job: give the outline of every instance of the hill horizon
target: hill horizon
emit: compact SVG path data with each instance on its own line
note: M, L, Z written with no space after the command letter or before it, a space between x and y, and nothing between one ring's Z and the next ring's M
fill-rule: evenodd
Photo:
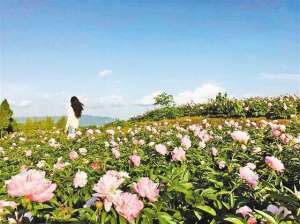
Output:
M106 116L87 115L82 115L81 119L80 120L80 126L99 125L109 123L117 119L118 118L114 118ZM19 116L15 117L16 121L22 123L23 123L29 118L36 120L39 120L44 119L48 117L51 117L56 123L58 120L58 119L66 115L58 115L50 116L44 115L46 116Z

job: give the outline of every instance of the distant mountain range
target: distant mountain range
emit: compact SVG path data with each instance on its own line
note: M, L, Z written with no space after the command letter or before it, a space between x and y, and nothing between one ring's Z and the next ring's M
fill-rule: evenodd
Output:
M80 126L98 125L100 125L104 124L109 123L115 120L115 119L109 117L105 117L88 115L82 115L81 119L80 120ZM41 117L16 117L17 122L24 123L27 118L31 118L35 120L39 120L47 118L44 116ZM62 116L48 116L50 117L56 122Z

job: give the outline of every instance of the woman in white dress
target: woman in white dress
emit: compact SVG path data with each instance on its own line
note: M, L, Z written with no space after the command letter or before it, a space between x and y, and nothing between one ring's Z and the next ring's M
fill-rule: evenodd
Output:
M67 114L67 121L65 129L65 132L68 132L68 137L70 138L74 138L76 135L76 130L79 126L79 122L83 109L83 105L76 96L73 96L70 101L70 105L68 105Z

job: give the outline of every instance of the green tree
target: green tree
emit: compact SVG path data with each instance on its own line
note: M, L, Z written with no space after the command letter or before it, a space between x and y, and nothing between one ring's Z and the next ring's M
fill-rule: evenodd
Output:
M8 102L6 99L4 99L1 104L0 107L0 131L3 131L7 129L9 123L9 119L13 116L13 111L12 111Z
M54 119L53 121L52 117L47 117L39 122L41 122L41 123L39 128L43 130L50 130L55 126Z
M27 118L24 123L23 125L22 123L22 131L28 132L34 130L35 128L35 123L32 118Z
M158 95L154 97L155 102L154 105L158 105L164 107L174 106L175 104L174 98L173 96L166 93L167 92L162 92L164 93Z
M67 121L67 118L65 116L61 116L56 123L56 127L60 129L66 128L65 127Z

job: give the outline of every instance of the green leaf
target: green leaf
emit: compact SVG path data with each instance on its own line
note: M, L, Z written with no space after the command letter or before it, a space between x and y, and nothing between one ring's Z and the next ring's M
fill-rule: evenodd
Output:
M230 222L234 224L244 224L246 223L238 218L232 217L227 217L229 218L225 218L224 220Z
M167 213L163 212L159 212L158 215L158 219L160 224L175 224L177 223L173 221L172 216L171 216Z
M214 218L210 223L211 224L216 224L216 222Z
M262 218L265 218L269 223L274 224L278 224L274 218L268 214L264 212L259 210L255 210L256 212L262 216L264 217Z
M121 216L119 216L119 224L126 224L126 219Z
M107 213L103 210L101 214L101 224L105 224L106 219L107 215Z
M200 213L195 210L194 211L194 212L194 213L198 220L201 220L202 218L203 217L199 214Z
M189 189L193 188L193 184L191 183L185 183L181 184L181 186L188 190Z
M196 205L195 207L200 209L205 212L208 213L213 216L216 216L216 211L212 208L210 206L202 205Z

